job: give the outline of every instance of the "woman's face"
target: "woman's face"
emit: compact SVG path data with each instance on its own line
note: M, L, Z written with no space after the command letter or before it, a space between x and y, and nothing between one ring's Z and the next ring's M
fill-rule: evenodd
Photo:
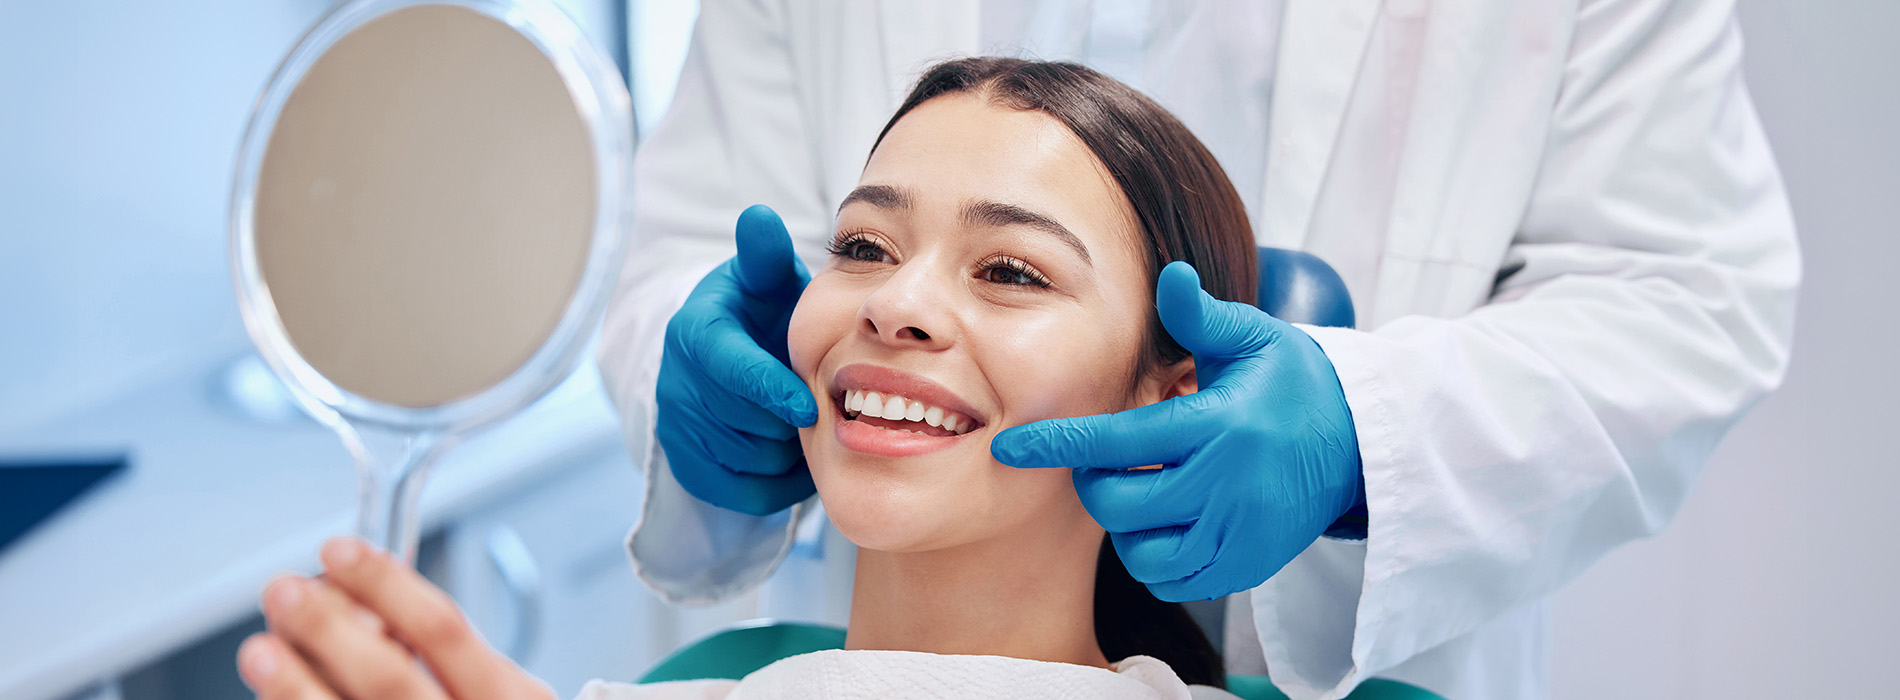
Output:
M799 436L831 521L859 546L882 551L928 551L991 538L1094 526L1076 497L1068 469L1015 469L992 460L989 441L1006 428L1045 419L1113 412L1159 399L1187 368L1135 384L1151 290L1134 213L1119 189L1085 145L1060 122L1044 113L1001 108L976 95L960 94L935 98L915 108L889 131L841 208L829 263L813 278L797 305L789 329L790 362L820 401L820 418Z

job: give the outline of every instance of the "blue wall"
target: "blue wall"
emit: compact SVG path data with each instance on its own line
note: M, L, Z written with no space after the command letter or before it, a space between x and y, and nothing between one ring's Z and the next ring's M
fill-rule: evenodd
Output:
M226 208L237 144L250 108L276 63L328 3L201 0L190 2L73 1L0 3L0 434L109 397L143 378L243 342L226 261Z
M16 433L48 419L82 410L171 371L242 351L247 342L236 311L227 259L227 210L236 150L251 107L279 61L332 3L328 0L0 0L0 435ZM560 2L604 50L625 57L619 38L628 13L615 0L565 0Z

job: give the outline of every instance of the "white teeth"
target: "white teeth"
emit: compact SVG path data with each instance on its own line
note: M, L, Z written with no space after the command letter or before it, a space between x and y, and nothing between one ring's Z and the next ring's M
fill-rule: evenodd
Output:
M850 390L844 393L844 407L847 412L863 416L913 422L922 422L934 427L940 427L954 434L962 434L975 427L974 420L956 413L934 406L892 395L885 395L878 392ZM921 431L905 430L925 434Z

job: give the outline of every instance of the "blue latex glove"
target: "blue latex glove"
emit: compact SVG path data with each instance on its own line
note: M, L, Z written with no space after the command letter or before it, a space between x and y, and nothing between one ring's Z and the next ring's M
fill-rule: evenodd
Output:
M1353 423L1334 367L1316 342L1304 332L1252 306L1215 299L1201 290L1197 273L1186 263L1174 262L1162 270L1155 295L1159 316L1173 338L1194 355L1199 392L1120 413L1037 422L1003 431L992 441L992 454L1003 463L1022 468L1074 467L1074 483L1084 507L1107 530L1128 572L1163 600L1179 601L1214 598L1258 586L1364 501L1360 458ZM1132 470L1128 468L1162 464L1162 470Z
M657 385L656 435L678 482L693 496L717 506L754 515L768 515L798 503L816 492L794 428L813 425L818 408L807 386L787 365L787 327L794 307L811 276L794 254L791 240L779 216L765 205L755 205L741 213L736 228L738 255L705 276L668 323Z

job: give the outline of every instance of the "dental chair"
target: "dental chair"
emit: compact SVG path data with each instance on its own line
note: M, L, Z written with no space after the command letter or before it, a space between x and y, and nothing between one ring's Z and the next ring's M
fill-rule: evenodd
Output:
M643 683L703 679L739 679L780 659L811 652L844 648L845 630L828 626L766 622L728 629L694 643L664 659L639 680ZM1356 316L1345 283L1327 263L1315 256L1299 251L1262 247L1258 249L1259 273L1258 306L1285 321L1322 326L1353 327ZM1440 696L1408 684L1374 678L1358 686L1345 700L1444 700ZM1264 675L1229 674L1228 691L1246 700L1287 700Z

